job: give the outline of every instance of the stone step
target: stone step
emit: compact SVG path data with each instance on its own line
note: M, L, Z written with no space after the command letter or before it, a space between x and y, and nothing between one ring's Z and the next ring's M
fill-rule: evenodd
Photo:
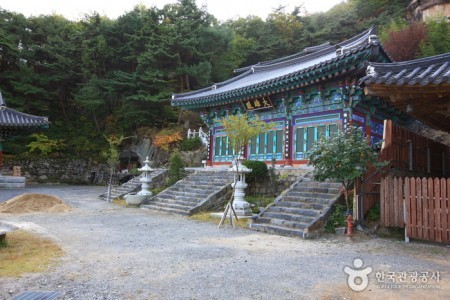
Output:
M321 213L321 211L310 209L295 208L289 207L278 206L274 205L276 206L271 206L269 210L265 212L265 214L274 212L277 213L284 213L288 214L304 216L313 217L313 218L317 216Z
M308 203L313 203L325 205L329 205L330 201L334 200L332 199L334 198L328 199L324 199L316 198L310 197L312 198L305 198L294 196L283 196L281 200L279 201L284 202L289 202Z
M300 237L305 238L307 237L307 233L305 233L303 229L287 228L285 227L272 224L264 224L254 223L250 225L250 228L259 231L261 231L273 234L288 236Z
M299 182L294 188L301 188L302 186L307 187L311 187L330 188L335 188L340 189L342 186L342 184L337 182L327 182L309 181L301 181L303 182Z
M186 179L193 181L201 180L214 181L218 181L229 180L235 178L232 176L219 176L207 174L203 174L201 175L196 175L190 176Z
M335 193L315 193L300 191L292 190L294 191L290 191L285 195L288 196L302 198L310 198L329 199L333 199L337 196L336 195Z
M131 192L134 192L140 188L141 184L140 179L143 176L141 175L134 177L128 181L116 188L113 188L111 192L111 199L117 198ZM164 169L157 169L152 172L148 175L151 179L156 178L168 170ZM102 198L107 198L107 192L99 196Z
M210 194L211 192L211 190L205 190L193 192L185 191L181 191L170 189L163 193L160 194L165 195L176 197L176 196L195 197L204 197Z
M183 210L179 210L171 208L161 207L148 204L144 205L139 206L143 209L144 209L161 212L172 214L176 214L186 216L190 215L189 214L189 212Z
M230 186L232 179L228 173L223 172L219 173L206 171L194 173L179 181L174 185L163 191L151 199L148 204L141 205L143 208L167 212L170 213L172 209L174 214L180 214L180 211L185 212L182 214L189 214L191 210L193 210L200 205L205 205L205 200L212 201L217 198L210 196L219 192L218 196L222 195L221 191Z
M188 187L184 187L182 188L178 186L172 186L170 190L173 191L180 192L197 193L202 194L206 193L210 193L211 190L219 190L220 188L213 186L215 187L210 186L198 187L199 186L192 187L194 186Z
M175 197L171 197L168 195L158 195L154 198L156 202L157 201L163 202L178 201L184 201L188 203L191 203L191 206L194 206L201 201L204 197L203 198L189 197L185 197L179 196Z
M176 188L180 188L180 189L184 188L188 188L192 187L197 188L215 188L222 187L229 184L230 183L224 182L226 181L209 183L201 182L202 183L196 182L183 181L185 180L178 182L177 182L175 186Z
M272 212L266 212L264 215L265 218L269 218L272 220L271 223L279 225L283 225L286 221L292 222L292 224L296 223L300 223L302 224L302 228L306 227L310 222L314 220L314 217L305 215L291 214L290 214L286 212L275 212L270 211Z
M276 206L281 207L286 207L304 209L311 209L321 211L326 207L326 205L317 203L315 202L305 203L307 202L293 202L281 200L282 201L277 202Z
M163 194L162 193L157 195L154 199L157 201L179 200L184 200L190 202L197 202L202 199L204 199L204 197L190 197L186 196L174 195L168 192Z
M171 209L188 212L191 208L190 206L178 205L180 204L165 202L153 201L149 203L144 206L158 207L162 208Z
M274 203L268 207L262 214L258 216L250 226L253 229L282 235L297 236L304 238L311 236L310 230L317 227L315 223L322 222L323 215L338 198L340 196L341 184L334 182L319 182L315 181L311 178L304 177L295 184L283 195Z
M174 204L182 206L188 207L191 209L195 207L201 200L197 199L193 200L188 200L185 198L181 198L183 199L164 199L164 201L160 201L160 199L154 199L155 203Z
M296 186L292 191L306 192L309 193L317 193L334 194L339 193L340 189L341 188L323 187L319 187L301 186Z

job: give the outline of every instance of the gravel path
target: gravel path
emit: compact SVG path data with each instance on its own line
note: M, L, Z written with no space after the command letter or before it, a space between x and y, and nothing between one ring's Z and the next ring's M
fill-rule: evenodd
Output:
M99 200L97 196L103 192L105 188L66 186L40 186L18 191L0 190L0 201L24 192L47 193L61 198L75 209L68 213L37 213L22 215L0 214L0 221L24 225L38 233L55 239L66 253L57 265L42 273L25 275L19 278L0 278L0 299L10 299L24 291L57 291L62 293L64 299L309 299L313 298L332 299L388 298L437 299L447 299L450 294L450 249L442 245L432 245L415 242L407 244L400 241L380 239L359 234L349 241L346 237L327 236L314 240L304 240L265 234L244 229L223 228L219 229L214 224L195 221L189 218L156 213L135 208L125 208ZM407 279L409 286L381 288L374 274L393 272L397 275L412 271L440 273L440 281L428 278L426 283L433 286L422 286ZM373 271L369 276L369 285L363 292L355 292L349 288L344 267L353 267L354 258L362 258L365 267L372 267Z

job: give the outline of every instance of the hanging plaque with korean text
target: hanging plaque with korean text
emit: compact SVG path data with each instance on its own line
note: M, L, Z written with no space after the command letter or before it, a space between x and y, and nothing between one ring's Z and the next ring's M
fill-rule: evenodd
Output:
M243 104L246 110L248 111L264 109L271 108L273 107L273 105L269 97L264 97L260 98L256 98L245 100L244 99Z

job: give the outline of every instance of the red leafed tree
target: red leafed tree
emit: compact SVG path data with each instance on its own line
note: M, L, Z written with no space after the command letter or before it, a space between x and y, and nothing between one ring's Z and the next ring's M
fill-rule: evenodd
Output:
M398 29L392 29L388 31L383 46L395 61L402 61L411 60L417 58L419 54L421 42L426 40L427 36L427 32L426 27L424 23L413 23L405 27Z

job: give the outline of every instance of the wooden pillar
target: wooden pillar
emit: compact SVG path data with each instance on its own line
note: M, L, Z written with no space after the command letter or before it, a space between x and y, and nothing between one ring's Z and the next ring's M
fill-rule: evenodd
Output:
M366 139L368 144L370 145L371 143L371 137L372 133L371 126L371 115L369 114L366 115L365 131Z

